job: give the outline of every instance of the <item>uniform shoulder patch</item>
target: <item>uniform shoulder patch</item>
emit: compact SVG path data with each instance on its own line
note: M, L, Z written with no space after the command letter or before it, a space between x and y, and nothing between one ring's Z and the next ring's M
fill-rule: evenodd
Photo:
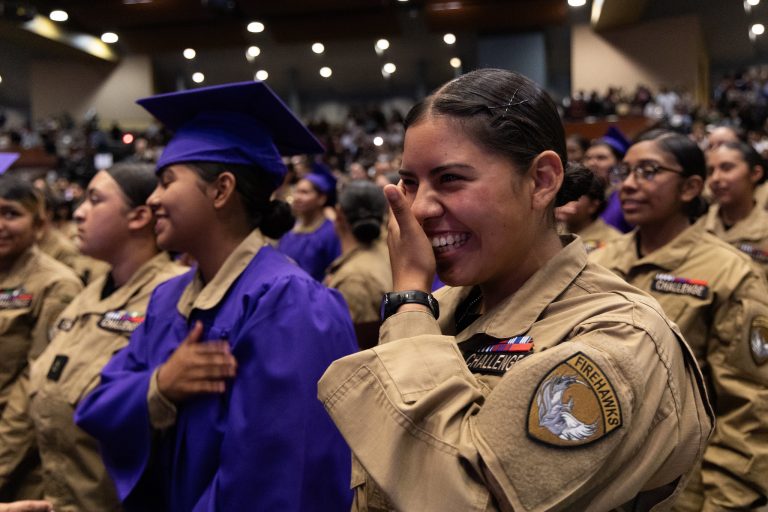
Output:
M21 309L30 307L33 299L33 295L25 290L23 286L18 288L9 288L0 290L0 309Z
M757 365L761 365L768 361L768 318L763 316L758 316L753 319L750 328L750 345L752 357Z
M132 333L144 320L144 314L136 312L131 312L124 310L107 311L98 322L98 326L103 329L114 332L123 333Z
M531 399L528 412L527 430L530 437L546 444L563 447L581 446L595 442L622 426L622 415L620 402L614 387L603 370L591 359L582 352L578 352L549 371L538 385Z
M704 280L690 279L681 277L677 277L670 274L657 273L651 286L652 290L663 293L682 295L688 295L702 299L706 299L708 295L708 282Z

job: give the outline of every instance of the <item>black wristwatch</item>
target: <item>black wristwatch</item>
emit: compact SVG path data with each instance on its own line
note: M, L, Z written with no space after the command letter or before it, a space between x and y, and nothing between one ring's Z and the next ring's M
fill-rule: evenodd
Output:
M413 303L427 306L430 311L436 319L439 318L439 306L438 302L431 294L421 291L413 290L405 291L385 293L381 305L381 318L383 322L390 316L396 313L400 306Z

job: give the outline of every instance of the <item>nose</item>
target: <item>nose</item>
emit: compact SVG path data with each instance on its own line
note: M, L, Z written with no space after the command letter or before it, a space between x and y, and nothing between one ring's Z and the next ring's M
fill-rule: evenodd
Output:
M412 200L410 204L412 212L419 223L423 225L428 220L433 218L440 217L443 213L443 207L439 200L436 192L427 185L423 185L418 187L414 195L411 196ZM406 199L410 198L406 195Z
M638 187L638 183L635 171L630 171L627 176L621 183L621 189L626 190L636 190Z
M77 223L82 223L85 218L85 211L87 203L87 200L82 203L78 207L73 213L73 220Z
M161 189L159 184L148 198L147 197L146 203L155 214L158 209L160 205L160 201Z

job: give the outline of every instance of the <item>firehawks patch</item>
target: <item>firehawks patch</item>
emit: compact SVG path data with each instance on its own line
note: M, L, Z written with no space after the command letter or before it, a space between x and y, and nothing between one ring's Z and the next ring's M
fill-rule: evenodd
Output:
M750 329L750 345L752 357L757 365L761 365L768 361L768 318L761 316L753 318Z
M26 292L24 287L13 289L6 289L0 290L0 309L21 309L30 307L33 299L33 294Z
M482 373L498 375L502 375L516 363L533 352L533 339L529 336L517 336L505 339L492 338L486 335L480 335L467 342L467 345L462 347L465 361L469 370L474 373Z
M563 447L579 446L592 443L611 433L622 425L622 413L619 399L612 384L603 370L584 353L579 352L552 369L540 382L532 398L529 406L527 428L529 436L538 441L551 445Z
M746 243L742 243L738 245L737 244L737 248L748 255L754 260L760 263L768 263L768 251L765 251L751 244Z
M673 294L693 296L702 299L706 299L708 295L708 282L704 280L698 280L678 277L668 274L659 273L655 276L651 287L654 291Z
M121 333L132 333L144 320L144 316L142 313L134 312L130 312L123 310L118 310L114 311L110 311L104 314L98 324L98 326L106 330Z

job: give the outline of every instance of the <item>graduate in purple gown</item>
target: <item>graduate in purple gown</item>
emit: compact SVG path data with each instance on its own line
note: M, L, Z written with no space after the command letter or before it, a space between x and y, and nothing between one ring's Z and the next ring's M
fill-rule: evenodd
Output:
M327 269L333 261L341 255L341 246L332 221L326 217L324 211L326 207L335 205L336 195L336 180L328 168L321 164L315 163L312 171L299 180L294 189L292 208L297 218L297 223L290 232L285 234L279 241L278 249L291 258L302 268L319 281L323 280Z
M618 196L618 191L610 187L610 172L616 165L622 161L623 157L631 143L618 128L611 125L603 136L593 141L585 153L584 165L604 181L608 189L608 194L606 206L600 216L606 223L625 233L634 228L624 218Z
M356 350L355 337L346 305L339 294L325 288L267 244L265 236L277 238L293 224L287 204L269 200L286 171L279 154L321 152L319 143L262 82L247 82L156 96L138 102L176 133L158 162L159 185L147 202L155 212L158 244L164 249L187 252L198 262L196 268L155 288L144 322L133 334L129 346L117 353L103 371L99 386L81 402L76 415L76 423L100 441L102 456L127 511L348 511L351 501L349 487L350 453L316 397L318 379L332 361Z

